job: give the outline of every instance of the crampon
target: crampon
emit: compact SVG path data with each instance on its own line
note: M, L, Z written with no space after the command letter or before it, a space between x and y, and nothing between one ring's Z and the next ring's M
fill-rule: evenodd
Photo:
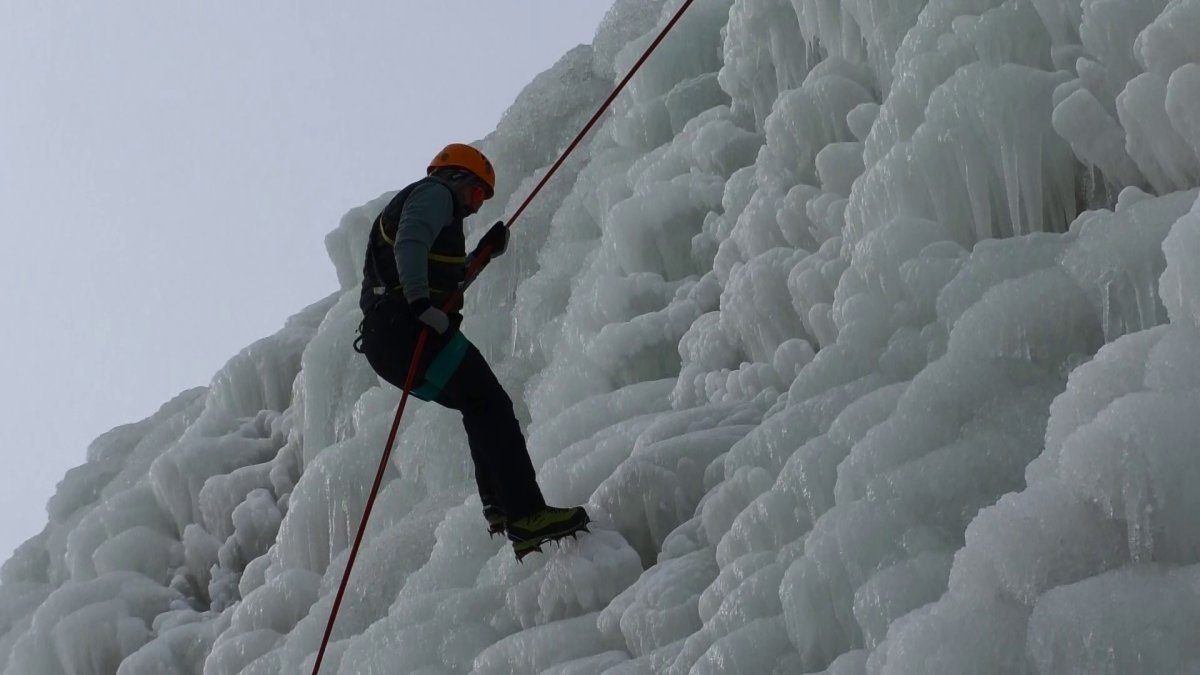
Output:
M576 538L579 532L590 532L587 526L592 521L582 506L564 509L547 507L528 517L517 520L508 524L507 535L512 544L518 562L522 561L525 556L534 552L542 552L542 545L548 542L556 542L567 537Z
M487 523L489 538L499 534L504 535L506 527L506 519L503 513L497 507L489 505L485 505L483 509L483 514Z
M522 562L524 557L531 553L539 553L543 552L542 545L546 543L555 543L562 539L569 537L575 540L580 532L591 533L586 525L573 532L566 534L545 537L539 541L529 541L513 542L513 549L518 562Z

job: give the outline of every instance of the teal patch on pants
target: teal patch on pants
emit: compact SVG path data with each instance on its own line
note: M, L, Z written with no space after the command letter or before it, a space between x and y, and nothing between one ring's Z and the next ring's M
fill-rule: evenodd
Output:
M469 347L470 343L461 332L456 331L454 335L440 351L431 363L426 372L423 382L411 392L412 396L425 401L434 401L441 392L458 368Z

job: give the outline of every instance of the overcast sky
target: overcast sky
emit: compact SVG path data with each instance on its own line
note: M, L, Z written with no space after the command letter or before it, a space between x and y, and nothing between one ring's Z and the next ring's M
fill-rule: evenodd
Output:
M446 142L476 140L488 134L522 87L574 45L588 43L612 0L365 0L341 3L286 0L235 2L14 0L0 4L0 448L6 464L0 472L0 561L46 523L45 503L66 470L83 462L88 442L114 426L143 419L183 389L205 384L241 348L279 329L286 317L337 289L322 241L344 212L420 176L428 159Z

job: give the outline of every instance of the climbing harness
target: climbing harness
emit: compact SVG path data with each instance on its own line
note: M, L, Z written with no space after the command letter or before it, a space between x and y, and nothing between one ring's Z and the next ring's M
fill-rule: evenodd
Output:
M419 335L401 397L367 502L362 516L330 614L311 675L318 675L347 586L349 578L363 539L367 523L380 489L407 401L413 391L414 379L429 333L428 328L424 328ZM510 228L530 203L611 105L615 99L695 0L685 0L660 33L593 115L504 226ZM486 245L471 261L467 269L465 280L444 305L444 311L450 311L491 258L492 245Z

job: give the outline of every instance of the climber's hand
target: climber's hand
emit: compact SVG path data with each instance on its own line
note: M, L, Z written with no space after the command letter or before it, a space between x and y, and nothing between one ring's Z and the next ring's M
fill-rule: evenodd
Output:
M450 328L450 321L448 316L441 310L433 306L428 298L419 298L409 303L410 308L414 317L421 323L427 326L440 335L445 333Z
M472 255L474 257L481 253L485 246L491 245L490 253L490 257L495 258L503 254L506 250L509 237L509 231L503 221L498 221L485 233L478 243Z

